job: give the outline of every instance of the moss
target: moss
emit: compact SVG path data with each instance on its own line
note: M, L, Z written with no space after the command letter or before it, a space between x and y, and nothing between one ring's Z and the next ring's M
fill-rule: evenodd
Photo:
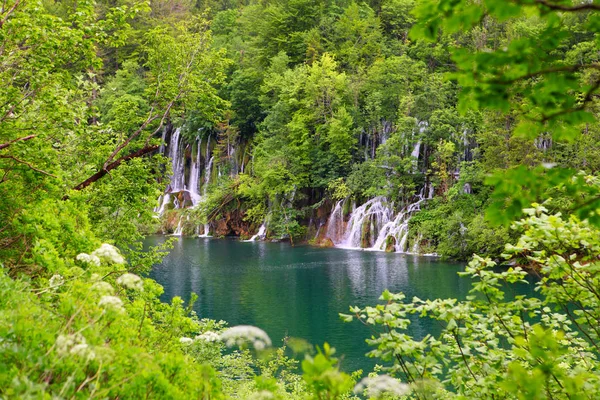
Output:
M361 247L363 248L367 248L372 246L370 246L371 240L371 220L370 218L366 218L363 223L362 227L361 228Z
M328 248L335 247L335 245L333 241L329 238L327 238L325 239L319 243L320 248L321 247Z
M386 238L385 247L385 251L388 252L395 252L396 240L397 239L393 236L389 236Z

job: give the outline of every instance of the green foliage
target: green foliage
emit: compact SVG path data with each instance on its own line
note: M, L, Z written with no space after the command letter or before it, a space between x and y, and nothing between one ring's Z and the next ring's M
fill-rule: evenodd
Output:
M369 355L394 362L386 371L413 384L414 390L437 381L447 386L438 385L433 398L455 398L493 395L505 398L585 398L584 392L595 392L600 382L597 373L597 323L595 290L597 275L596 266L597 230L573 217L564 220L560 215L547 215L543 206L525 210L527 217L514 225L523 232L516 245L506 245L506 258L533 269L541 275L538 281L526 280L527 273L520 267L498 270L490 259L475 256L462 275L472 278L471 295L465 300L447 299L425 300L415 298L406 302L404 295L384 292L381 298L386 304L363 308L351 307L352 315L341 315L348 322L356 318L382 331L367 341L375 348ZM439 334L430 333L421 338L412 338L404 332L412 322L412 314L440 322L441 330ZM516 284L534 284L541 298L508 295L506 287Z
M219 393L212 368L198 365L182 353L178 337L202 329L203 323L187 316L181 300L176 298L171 305L161 303L158 297L163 289L153 281L136 277L140 286L127 286L127 282L114 278L127 270L120 266L111 267L103 257L99 266L81 261L76 264L72 258L64 263L49 280L42 278L35 282L17 281L8 278L4 270L0 277L1 305L0 334L7 345L2 350L3 367L0 378L3 395L17 398L59 395L63 396L106 397L124 396L129 397L179 398L211 392Z
M337 364L338 360L333 357L335 349L330 347L328 343L324 343L322 351L319 347L317 355L313 357L307 356L302 363L303 377L306 382L313 393L313 399L320 399L325 398L332 399L336 399L350 390L353 386L353 382L350 376L338 370Z
M229 350L217 339L225 324L198 319L178 297L169 305L158 301L163 289L151 280L129 275L148 272L170 246L142 251L141 238L159 225L151 212L170 169L162 156L151 156L159 146L158 137L168 124L185 125L186 140L209 134L216 136L214 177L200 207L182 212L195 224L215 221L235 209L254 225L267 221L270 236L296 241L304 236L308 212L332 200L386 197L391 204L404 205L427 183L437 192L410 221L410 240L444 257L465 259L479 252L464 272L473 278L472 296L465 300L411 300L385 291L382 305L351 309L355 317L382 331L368 339L389 373L408 383L415 398L580 398L598 392L598 249L599 201L598 56L598 2L470 0L386 0L363 3L296 0L284 2L177 1L6 1L0 12L0 84L0 256L4 270L0 274L0 396L10 398L348 398L356 377L341 372L328 344L302 362L303 377L295 373L297 361L287 357L283 348L267 352ZM510 297L502 287L525 281L524 266L537 273L539 298ZM441 332L413 339L404 332L417 315L439 321ZM224 149L225 140L244 148L245 173L235 176ZM503 251L515 268L499 271L492 260ZM122 249L127 261L112 247L101 242L113 243ZM514 245L503 245L521 235Z

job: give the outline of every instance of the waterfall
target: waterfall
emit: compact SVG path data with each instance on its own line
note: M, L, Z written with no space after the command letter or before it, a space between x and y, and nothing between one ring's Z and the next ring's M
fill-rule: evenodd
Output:
M342 241L337 241L329 235L330 228L338 223L339 215L342 207L338 202L329 220L328 235L337 247L356 249L362 248L375 251L387 251L392 245L395 252L408 252L408 226L410 218L420 209L420 204L430 198L425 196L427 188L423 186L415 201L409 204L395 215L393 211L393 205L388 203L387 199L383 197L376 197L368 201L353 211L348 222Z
M411 253L414 254L418 254L419 250L420 243L422 240L422 234L419 234L413 245Z
M159 217L163 214L166 207L170 202L171 196L169 193L165 193L165 194L160 196L159 199L160 206L154 209L154 212L158 214Z
M207 224L204 224L204 230L203 234L197 234L198 237L211 237L210 234L210 226L207 222Z
M550 137L546 137L542 135L543 136L540 136L534 140L534 144L538 150L545 152L551 149L552 145L552 138Z
M392 214L391 209L387 204L385 197L375 197L354 210L351 215L346 229L346 233L341 243L339 243L340 247L351 248L356 248L367 247L362 245L363 231L365 223L370 224L370 230L371 236L370 241L378 229L386 224L390 221Z
M197 138L195 154L192 154L187 183L185 176L186 163L185 150L185 141L181 133L181 128L177 128L173 132L166 147L161 146L162 153L166 155L171 159L172 167L172 174L170 178L170 183L164 194L160 196L154 209L157 218L161 217L171 202L176 209L188 206L190 201L193 208L197 207L206 197L211 178L214 156L211 157L210 134L206 144L206 157L202 159L202 138ZM184 222L191 220L189 214L184 221L183 215L180 216L173 236L181 236L183 232ZM200 237L210 237L210 224L203 224L204 232L200 235L201 224L196 229L196 234ZM206 176L202 180L202 166L203 160L205 165L204 172ZM163 140L166 135L166 130L163 134Z
M410 219L415 212L420 210L420 204L426 199L423 194L424 190L417 196L417 200L409 205L399 212L393 220L386 223L380 230L375 243L370 249L373 250L385 251L388 245L388 239L393 238L393 244L396 252L407 252L408 230L408 224Z
M182 236L183 232L183 215L181 215L179 219L178 224L172 236ZM186 218L187 221L189 221L189 214Z
M327 224L327 228L326 232L325 237L331 239L334 244L338 243L342 240L344 232L343 207L345 199L337 202L328 220Z
M411 153L411 157L412 157L418 160L420 152L421 141L419 140L416 144L412 152Z
M167 131L167 127L165 126L164 126L162 131L161 142L159 149L159 153L164 155L165 141Z
M181 128L177 128L173 133L169 145L169 152L168 156L172 159L172 167L173 173L170 180L170 192L175 192L185 190L185 161L182 147L183 139L181 136Z
M210 183L211 173L214 157L212 155L207 163L205 170L205 181L203 191L203 196L206 197L208 188L208 184Z
M201 160L200 156L201 150L201 138L197 144L196 158L192 160L189 176L188 185L187 185L192 201L192 205L195 206L197 205L201 198L198 189L198 184L200 176L200 166Z
M171 193L175 193L185 189L185 161L182 147L183 139L181 136L181 128L177 128L172 134L168 146L167 145L168 152L167 156L171 159L172 169L172 174L170 177L170 182L164 194L160 196L157 202L159 205L153 209L159 219L164 212L167 206L171 201L172 197ZM166 135L167 129L163 129L162 142L159 150L163 155L165 149L164 142ZM172 201L176 209L184 205L179 203L178 199L175 197ZM192 194L192 202L194 199Z
M247 242L252 242L258 240L256 239L264 240L266 236L266 226L264 222L260 227L257 233L258 234L253 235Z

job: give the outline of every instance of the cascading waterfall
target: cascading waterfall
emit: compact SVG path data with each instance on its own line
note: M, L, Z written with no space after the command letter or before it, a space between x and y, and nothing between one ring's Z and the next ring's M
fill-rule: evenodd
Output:
M170 191L175 192L185 190L185 161L183 151L183 139L181 136L181 128L177 128L172 135L169 146L169 156L172 161L172 166L173 174L170 179Z
M375 197L353 211L348 222L345 235L341 243L335 243L338 247L351 248L355 248L370 247L373 243L369 243L370 246L364 246L363 239L363 232L365 223L369 223L369 230L371 234L368 242L370 242L377 232L379 227L383 226L390 221L392 215L391 208L384 197Z
M419 158L421 142L420 139L415 145L412 152L411 153L411 157L418 159Z
M182 214L179 219L177 227L172 236L182 236L183 232L183 220L184 216ZM189 221L190 218L189 215L186 217L186 221Z
M204 224L203 229L204 227L204 231L203 234L198 234L198 230L197 232L197 236L200 237L211 237L210 234L210 224L206 223L208 224Z
M212 168L214 157L215 156L212 156L207 163L205 170L205 179L203 191L203 196L206 197L208 189L208 186L210 182L211 176Z
M159 197L157 206L154 210L157 218L160 218L167 209L168 205L172 203L174 208L183 208L186 204L186 199L192 203L192 207L197 207L206 195L207 191L207 187L210 182L213 159L210 150L210 134L206 146L206 157L204 160L205 166L204 170L206 175L203 181L204 187L201 187L202 167L202 138L198 138L195 144L196 148L195 157L191 156L191 162L187 182L185 178L185 163L186 165L184 140L181 134L181 128L177 128L173 132L166 148L166 154L171 160L173 173L170 178L170 183L165 193ZM184 221L184 217L180 216L177 226L173 234L175 236L181 236L183 231ZM198 236L209 237L209 224L204 224L204 234ZM182 191L186 192L182 201L174 194ZM161 146L161 150L165 155L165 146ZM200 225L195 231L198 234L200 230ZM163 132L163 141L166 136ZM187 219L189 222L189 215Z
M417 197L417 200L409 205L399 212L393 220L386 223L380 230L376 242L371 248L371 250L376 250L383 251L387 250L388 245L393 245L396 252L407 252L408 233L409 235L408 226L409 220L415 212L420 210L420 204L427 199L423 196L424 191L423 189ZM392 240L391 244L388 240Z
M338 201L328 221L327 235L338 248L363 249L375 251L389 251L393 248L394 252L408 252L408 224L410 219L420 208L421 204L432 196L432 186L424 186L417 196L415 201L409 204L395 215L393 211L393 204L388 203L387 199L383 197L375 197L352 211L343 235L338 236L337 230L343 226L342 203ZM412 252L418 252L418 241L413 245ZM426 198L425 192L429 192Z
M419 234L416 240L414 241L413 246L411 253L416 254L418 253L419 249L420 242L422 241L422 234Z
M159 217L163 214L166 207L170 202L171 200L171 196L169 193L165 193L165 194L160 196L158 202L160 205L157 207L155 207L154 211L157 215L157 217Z
M258 240L256 239L264 240L266 236L266 228L267 230L265 223L263 223L260 227L257 233L258 234L253 235L247 242L252 242Z
M344 232L344 224L343 211L345 200L339 200L336 204L328 220L327 224L326 237L330 238L334 244L338 243L342 240Z
M167 126L164 126L162 130L161 143L159 149L159 153L162 154L164 153L165 144L165 140L167 132Z
M158 198L158 206L154 208L154 211L158 217L162 216L167 206L171 201L171 193L180 191L185 189L184 178L185 166L181 146L182 142L181 133L181 129L177 128L171 136L168 148L168 157L171 157L173 175L170 178L170 183L165 193ZM175 208L179 208L179 203L176 197L173 201ZM166 129L164 129L162 137L163 143L166 135ZM161 143L161 152L164 152L164 145Z
M195 206L199 203L201 197L198 190L198 184L200 176L200 166L201 160L200 156L201 150L201 144L202 142L200 138L197 143L197 147L196 158L191 160L192 162L189 175L188 186L187 185L192 201L192 205Z

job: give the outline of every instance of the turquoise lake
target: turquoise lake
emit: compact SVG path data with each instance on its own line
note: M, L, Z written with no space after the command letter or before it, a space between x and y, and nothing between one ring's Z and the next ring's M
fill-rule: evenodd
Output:
M177 239L175 246L162 263L154 267L150 276L164 286L163 300L168 301L176 295L188 300L192 291L199 296L194 308L200 317L227 321L231 326L245 324L258 326L267 332L276 346L287 336L302 338L317 346L326 341L336 348L343 370L352 371L361 368L369 371L377 361L364 356L371 349L364 341L371 334L368 328L357 322L345 323L340 320L338 313L347 313L350 305L364 306L377 304L379 296L385 289L405 293L408 299L417 296L423 299L446 298L450 297L464 299L470 288L470 279L458 277L457 272L464 269L464 263L443 262L436 258L401 254L331 248L325 249L308 246L292 246L286 243L242 242L236 240L182 237ZM430 321L414 318L409 333L418 337L437 332L438 328ZM159 235L147 239L149 245L163 242L168 239ZM520 287L518 292L531 292L532 287Z

